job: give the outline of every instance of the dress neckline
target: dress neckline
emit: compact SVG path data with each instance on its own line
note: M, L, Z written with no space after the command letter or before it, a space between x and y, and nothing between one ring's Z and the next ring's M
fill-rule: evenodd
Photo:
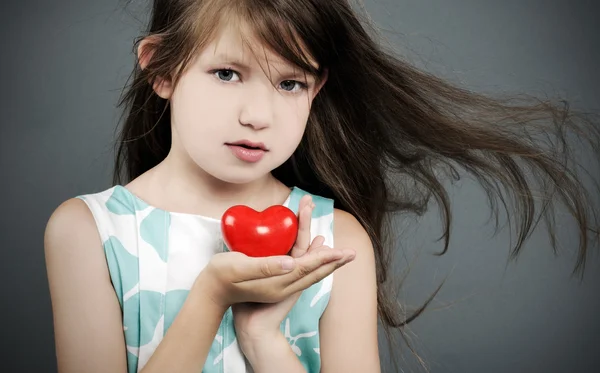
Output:
M114 186L113 189L121 192L125 194L131 198L138 203L145 206L161 212L167 213L174 216L189 217L200 219L208 222L220 224L221 220L216 218L206 216L198 214L187 213L171 211L160 208L153 205L144 200L135 194L130 190L124 186L119 184ZM296 191L297 187L292 187L286 199L281 205L288 207L292 196L295 191Z

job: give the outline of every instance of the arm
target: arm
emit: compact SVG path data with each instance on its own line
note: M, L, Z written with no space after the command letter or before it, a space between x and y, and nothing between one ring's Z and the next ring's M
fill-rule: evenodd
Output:
M204 284L208 283L201 273L174 321L141 373L162 373L167 372L188 373L196 373L202 370L209 351L227 307L214 303L209 295L211 290Z
M120 306L112 286L102 246L93 217L83 200L71 199L58 207L49 220L44 238L47 272L52 303L58 371L62 373L81 372L127 372L126 352ZM197 372L201 370L225 310L211 301L204 286L208 282L197 280L182 309L143 371L144 373L159 372Z
M91 214L83 202L76 200L69 200L57 208L48 221L45 233L44 242L47 273L52 304L56 352L58 371L62 373L81 372L127 372L124 337L119 304L111 284L100 240Z
M337 209L334 212L334 246L339 249L346 248L353 248L356 252L356 259L335 271L333 285L328 305L321 319L320 324L321 335L320 350L322 362L321 372L326 373L344 372L349 373L376 373L380 372L377 332L377 291L374 252L370 239L364 229L352 215Z
M257 343L253 343L251 348L247 349L246 357L252 366L255 373L278 373L282 372L291 373L306 373L306 371L298 358L291 348L288 342L283 334L279 333L272 338L266 339L262 342Z

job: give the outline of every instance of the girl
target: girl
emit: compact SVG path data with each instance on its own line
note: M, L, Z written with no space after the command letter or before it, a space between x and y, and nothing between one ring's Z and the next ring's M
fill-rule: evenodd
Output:
M421 314L426 304L409 317L400 312L387 289L391 250L388 219L390 211L423 212L431 196L441 204L445 225L444 238L447 249L451 219L449 198L442 185L442 171L455 178L459 166L478 178L493 204L513 202L520 237L512 252L516 256L536 222L536 199L541 198L541 210L551 227L553 201L563 202L579 224L581 238L577 271L583 269L588 241L598 235L597 220L589 220L590 205L583 184L575 175L566 147L567 131L583 136L597 151L599 132L583 117L545 101L502 102L455 87L406 64L376 44L345 0L155 0L147 34L139 41L133 81L123 99L127 112L118 146L113 187L99 193L83 195L61 204L51 217L44 237L54 316L59 372L379 372L377 321L398 329ZM228 207L242 203L259 210L281 203L298 214L301 229L289 256L253 258L226 249L220 230L220 217Z

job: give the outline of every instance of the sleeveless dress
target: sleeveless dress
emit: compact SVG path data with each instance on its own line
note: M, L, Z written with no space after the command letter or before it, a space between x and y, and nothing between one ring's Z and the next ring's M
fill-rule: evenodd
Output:
M77 197L85 202L93 214L103 246L112 283L122 309L123 327L127 351L128 373L139 372L152 355L181 308L195 279L214 254L228 250L222 239L220 220L191 214L169 212L149 205L120 184L98 193L82 195ZM303 291L297 302L282 322L280 327L290 346L308 373L320 372L319 321L328 303L333 281L333 274ZM252 368L245 358L237 343L231 308L224 315L212 344L202 373L241 373L252 372ZM325 237L325 245L333 247L333 200L313 195L314 210L311 225L311 240L318 235ZM294 186L283 205L296 213L302 196L308 193Z

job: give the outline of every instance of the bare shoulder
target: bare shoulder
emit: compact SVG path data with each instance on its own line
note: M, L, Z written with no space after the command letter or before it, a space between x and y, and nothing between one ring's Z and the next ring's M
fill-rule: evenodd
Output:
M72 198L59 205L51 215L47 223L44 235L44 248L48 278L50 282L51 290L58 290L53 288L54 283L61 283L67 281L75 281L95 279L109 284L109 276L101 240L94 217L85 202L77 198Z
M46 255L60 256L69 255L79 255L100 250L93 250L101 247L101 242L94 218L86 203L80 199L76 198L71 198L61 204L54 210L49 219L46 226L44 236L44 247Z
M334 246L339 249L351 249L356 252L356 256L354 260L335 271L334 292L351 290L357 285L356 282L360 282L362 287L365 283L372 284L376 270L375 265L375 258L373 246L370 238L364 227L360 223L352 214L338 209L334 209Z
M374 250L369 236L364 228L354 216L341 210L334 209L334 247L341 249L353 249L356 253L355 260L341 267L334 272L334 279L329 302L320 322L322 369L322 373L339 372L371 372L375 373L380 372L377 333L377 297L376 266Z
M54 247L57 242L62 242L74 237L90 236L90 233L96 233L96 228L94 219L92 214L85 202L77 198L71 198L58 206L51 215L47 223L45 231L45 244L50 248ZM92 234L92 239L94 235L99 238L97 234Z
M84 201L74 198L64 202L54 210L47 223L44 236L44 245L47 273L53 314L58 370L62 372L126 372L125 348L119 302L112 286L104 252L94 217Z
M370 238L363 226L360 223L353 215L345 211L338 209L334 209L334 239L336 247L345 248L352 248L356 246L368 251L372 249Z

